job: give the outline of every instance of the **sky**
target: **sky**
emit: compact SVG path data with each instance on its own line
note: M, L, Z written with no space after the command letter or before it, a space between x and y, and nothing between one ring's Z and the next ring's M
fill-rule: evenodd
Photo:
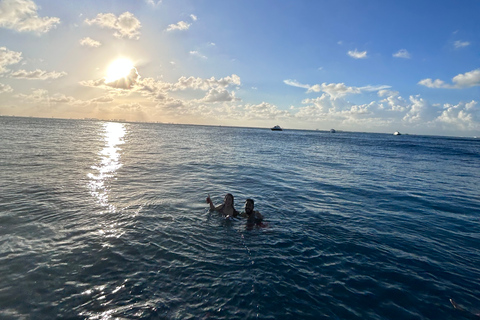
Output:
M336 130L350 131L462 136L480 136L480 0L453 1L327 0L101 0L0 0L0 115L66 118L122 119L136 121L255 127L270 127L277 125L287 129Z

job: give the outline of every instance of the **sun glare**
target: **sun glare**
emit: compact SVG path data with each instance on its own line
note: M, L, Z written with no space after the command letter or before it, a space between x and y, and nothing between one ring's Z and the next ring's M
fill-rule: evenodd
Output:
M130 73L134 66L133 62L130 60L125 58L121 58L114 61L108 67L106 75L105 80L107 83L112 82L118 80L122 78L126 78Z

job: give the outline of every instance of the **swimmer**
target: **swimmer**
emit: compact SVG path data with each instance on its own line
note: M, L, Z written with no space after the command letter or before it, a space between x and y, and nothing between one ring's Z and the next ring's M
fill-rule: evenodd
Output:
M205 201L210 204L210 211L216 211L227 217L236 217L239 213L234 207L234 198L232 194L229 193L225 195L225 196L223 204L216 206L213 203L209 195Z
M258 223L262 221L263 217L259 211L255 211L254 208L254 200L252 199L248 199L245 201L244 212L242 212L241 216L247 218L248 221Z

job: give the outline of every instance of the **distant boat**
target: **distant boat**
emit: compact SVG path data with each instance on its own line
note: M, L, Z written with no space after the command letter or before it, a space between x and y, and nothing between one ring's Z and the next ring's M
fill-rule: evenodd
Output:
M336 133L336 130L334 129L330 129L330 133Z
M393 133L395 134L393 135L401 135L401 133L397 131Z
M283 130L279 125L276 125L270 129L273 131L282 131Z

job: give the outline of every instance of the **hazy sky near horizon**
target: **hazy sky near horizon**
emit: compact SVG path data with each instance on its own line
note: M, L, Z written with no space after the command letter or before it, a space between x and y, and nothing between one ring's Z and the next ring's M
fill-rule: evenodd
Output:
M0 115L78 118L124 119L134 121L153 121L200 124L269 127L278 124L285 128L338 130L469 136L480 136L480 1L424 1L336 0L327 1L221 0L124 0L120 1L26 0L0 0Z

